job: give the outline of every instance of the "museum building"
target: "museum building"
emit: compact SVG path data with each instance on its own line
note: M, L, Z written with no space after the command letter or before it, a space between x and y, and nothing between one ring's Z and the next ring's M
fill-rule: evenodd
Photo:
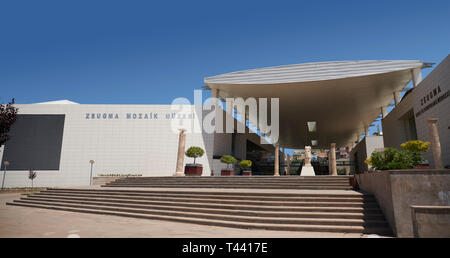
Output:
M185 147L196 146L205 149L205 155L197 160L203 167L203 176L220 175L220 170L227 165L220 163L220 156L231 154L239 160L250 159L254 162L253 175L283 175L284 149L303 149L309 145L314 149L329 149L331 154L340 148L359 149L358 145L370 138L368 128L381 114L383 118L384 146L398 147L400 143L410 139L430 140L426 120L437 118L438 128L444 166L449 164L450 151L449 120L450 58L448 57L422 81L421 69L431 66L421 61L401 60L350 61L301 64L257 69L236 72L205 78L205 89L211 91L212 97L222 101L228 98L275 98L279 100L279 140L273 143L265 142L265 138L247 128L245 133L225 133L187 132ZM175 112L172 105L104 105L80 104L66 100L30 104L18 104L19 116L10 133L11 139L1 148L2 162L2 175L7 161L5 187L28 186L28 170L37 171L35 186L76 186L89 185L92 176L122 174L149 176L172 176L176 170L179 132L172 130L174 121L182 120L202 123L206 111L193 105L188 106L186 113ZM336 157L331 155L329 163L329 174L336 175ZM400 100L399 95L412 80L414 88ZM433 157L431 151L424 155L434 169ZM393 98L396 106L390 113L386 111ZM371 154L367 151L359 155L360 159L364 159ZM192 159L185 157L184 164L191 163ZM233 117L235 123L242 123Z

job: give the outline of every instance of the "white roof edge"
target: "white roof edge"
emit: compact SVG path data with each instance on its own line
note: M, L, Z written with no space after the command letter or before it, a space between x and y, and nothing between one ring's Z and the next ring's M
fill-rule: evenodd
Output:
M410 69L420 68L424 68L424 62L419 60L357 60L353 61L337 61L323 62L305 63L259 68L232 72L204 78L204 83L233 84L275 84L282 83L305 82L339 79L363 76L386 73Z
M80 104L66 99L63 100L50 101L46 102L32 103L35 104Z

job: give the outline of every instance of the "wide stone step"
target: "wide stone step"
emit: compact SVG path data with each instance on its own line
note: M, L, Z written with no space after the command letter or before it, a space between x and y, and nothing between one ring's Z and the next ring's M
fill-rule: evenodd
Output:
M262 182L266 181L273 182L349 182L349 178L342 178L338 179L326 178L322 179L304 178L287 179L279 178L257 178L245 176L238 176L216 177L203 177L188 176L184 177L159 178L119 178L115 180L120 181L178 181L203 181L207 182L216 181L220 182L227 181L234 181L257 182Z
M305 206L301 207L297 206L273 206L251 205L225 204L215 204L211 202L207 203L181 202L177 202L171 201L172 202L162 201L147 201L128 199L94 198L96 199L89 198L89 199L107 202L117 202L137 204L154 205L160 205L184 207L194 207L201 208L222 209L246 210L261 211L276 211L299 212L342 212L372 214L382 214L381 210L377 207L370 208L354 207L321 207ZM60 197L50 196L52 198L56 198L64 200L84 200L88 197ZM48 198L49 196L45 196L33 195L33 197L38 198Z
M281 230L296 231L334 232L382 234L390 234L391 232L389 228L384 226L374 227L355 226L323 225L298 224L262 223L235 221L216 219L197 218L182 216L172 216L163 215L145 214L129 211L114 211L102 209L102 207L88 206L80 206L76 207L70 206L60 206L52 204L45 204L21 202L6 203L12 205L50 209L57 210L78 212L129 217L148 219L155 219L198 224L207 225L229 227L251 229Z
M182 206L175 206L148 204L134 204L131 202L125 202L122 200L113 200L105 201L101 199L84 198L61 199L53 197L43 198L41 197L37 198L32 196L30 197L22 197L21 200L43 201L50 202L62 202L84 204L89 204L107 206L125 207L134 208L149 208L153 209L186 212L199 212L211 214L218 214L263 217L281 217L288 218L286 217L303 218L330 218L353 219L376 220L384 220L383 214L365 214L362 212L312 212L314 211L306 212L274 211L243 210L231 209L223 209L226 207L221 207L221 209L188 207Z
M350 186L349 183L291 183L280 183L250 182L247 183L243 182L226 182L228 183L222 182L111 182L104 185L212 185L216 186L221 185L244 186L268 186L287 187L292 186L296 187L301 186Z
M14 202L21 203L27 203L56 206L80 208L96 209L101 210L134 213L170 216L183 217L187 217L228 221L260 223L283 224L296 224L319 225L336 225L359 226L372 227L376 226L387 227L386 221L355 219L305 218L295 218L273 217L257 217L233 215L211 214L205 213L184 211L182 212L176 211L160 210L149 208L132 208L112 206L104 206L96 204L82 204L63 202L53 202L29 200L14 200Z
M155 179L176 179L195 178L204 180L209 179L234 179L238 180L242 179L251 180L267 179L280 180L300 180L304 179L313 180L322 180L326 179L337 180L347 180L354 176L324 176L321 175L317 176L281 176L277 177L271 176L201 176L179 177L168 176L158 177L127 177L117 178L120 179L141 180L146 179L154 180Z
M203 193L186 193L180 194L175 192L169 193L154 193L128 192L100 191L91 191L69 190L60 190L56 191L52 190L48 190L43 193L56 195L61 194L79 194L92 195L101 193L106 194L106 193L111 196L115 196L119 195L123 196L142 197L153 197L158 196L163 197L167 197L202 198L214 199L239 200L282 201L301 201L316 202L327 201L350 202L360 201L363 202L377 202L372 196L369 197L365 196L351 197L317 196L298 196L292 197L293 196L280 197L266 196L252 195L248 196L230 195L222 195Z
M354 198L374 198L374 196L369 194L364 194L356 192L334 192L332 193L320 191L316 192L281 192L277 191L273 192L263 191L238 191L234 190L230 191L226 190L222 191L217 190L211 191L202 191L198 189L160 189L156 190L144 189L135 189L113 188L110 189L106 188L97 189L87 188L49 188L44 192L54 192L77 191L88 193L109 193L107 194L118 193L123 195L136 194L176 194L180 195L191 194L197 194L201 195L205 194L217 196L222 196L239 197L243 196L247 197L281 197L279 196L296 198L303 197L331 197Z
M142 184L195 184L199 185L220 184L224 184L247 185L272 185L289 186L306 185L319 186L323 185L326 186L330 185L331 186L335 185L342 186L349 186L349 182L241 182L243 181L235 182L206 182L190 181L192 182L186 181L178 181L180 182L172 181L151 181L145 182L141 181L137 182L127 182L117 181L115 182L107 183L107 185L116 184L133 184L137 185Z
M207 200L212 202L219 201L249 202L256 203L254 202L267 203L290 203L319 202L324 202L328 203L333 202L357 204L377 205L375 199L335 197L320 197L316 196L310 197L255 197L235 196L199 194L182 194L184 195L176 194L141 194L137 193L133 194L119 193L110 192L106 193L99 192L67 191L42 191L33 195L58 196L82 196L89 197L118 198L126 199L149 200L155 199L160 200L164 199L169 200L180 199L184 200L188 199L195 200Z
M119 187L85 188L51 188L37 193L33 193L9 204L23 206L111 215L125 216L138 218L157 219L231 227L250 228L262 228L278 230L294 230L303 231L307 230L325 232L350 232L387 234L391 232L382 212L373 196L352 191L333 190L327 191L309 191L285 190L284 186L276 190L254 189L241 190L212 188L204 189L188 188L182 183L183 187L150 189L139 187L123 188ZM224 185L234 185L231 181Z
M144 187L150 188L150 187L154 188L158 187L159 188L217 188L221 189L226 188L232 188L239 189L237 188L246 189L305 189L318 190L322 189L337 190L350 190L353 188L349 186L328 186L320 185L322 186L300 185L287 185L289 186L281 185L250 185L246 184L240 185L228 184L230 185L220 184L205 184L201 185L197 184L182 184L184 185L176 184L107 184L103 187L141 187L146 188Z
M328 178L316 179L312 177L294 178L275 177L263 178L243 176L237 176L215 177L185 176L187 177L177 177L155 178L151 177L147 178L119 178L114 181L117 182L222 182L262 182L285 183L295 183L299 182L310 183L323 183L330 182L349 183L349 178Z
M176 177L156 178L152 177L142 178L118 178L115 180L134 181L164 181L162 180L171 181L180 181L184 180L203 181L265 181L286 182L309 181L321 182L326 181L340 181L349 182L349 178L327 178L305 177L292 178L276 177L262 178L258 177L246 176L224 176L220 177L208 176L186 176L182 177Z
M192 223L204 225L228 227L246 229L284 230L289 231L300 231L323 232L338 232L355 233L378 234L385 234L390 235L391 231L388 227L369 227L371 228L360 226L337 226L315 225L288 225L259 223L237 222L232 222L219 220L203 219L180 217L157 215L140 214L128 212L109 211L93 208L92 209L86 208L77 208L27 203L15 203L6 203L9 205L31 207L76 212L119 216L136 218L149 219L164 220L177 222Z
M251 205L280 206L303 206L326 207L378 207L376 202L349 201L343 202L333 201L329 201L325 200L321 202L307 201L297 200L299 201L280 201L258 200L235 200L215 199L192 197L191 198L179 196L180 197L158 196L147 196L145 197L140 197L137 199L144 201L144 200L163 201L167 201L204 203L228 204ZM47 192L42 192L31 195L34 196L48 196L83 197L93 198L94 197L104 198L125 199L132 200L138 198L129 196L103 195L98 194L96 195L89 194L65 193L60 193L56 194Z
M112 182L197 182L201 183L202 182L206 183L211 182L232 182L241 183L239 182L248 183L259 183L263 182L282 183L325 183L349 183L349 179L339 180L310 180L306 179L296 180L285 180L263 179L246 179L246 177L241 178L231 177L228 179L210 179L208 178L202 179L202 177L197 178L193 177L179 177L171 179L139 179L133 180L121 179L117 179ZM232 180L231 178L236 178Z

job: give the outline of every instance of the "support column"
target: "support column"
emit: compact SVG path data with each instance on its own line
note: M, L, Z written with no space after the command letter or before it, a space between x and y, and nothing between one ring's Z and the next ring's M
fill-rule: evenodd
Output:
M347 157L349 157L351 150L352 149L348 146L346 146L345 149L346 149ZM350 175L350 166L345 165L347 166L345 166L346 174L347 176ZM350 158L349 159L350 161Z
M394 103L396 107L398 105L401 99L401 92L397 91L393 92L394 99Z
M382 118L385 118L387 114L387 107L383 107L385 106L381 107L381 110Z
M211 97L214 98L218 98L219 94L219 89L211 89Z
M286 172L286 158L285 151L285 147L282 147L281 150L281 160L282 160L284 165L283 169L283 173L285 176Z
M369 134L369 131L368 126L365 125L364 128L365 137L367 138Z
M291 158L289 154L288 153L286 157L287 157L286 163L287 161L286 176L289 176L290 169L291 163Z
M441 148L438 130L437 123L438 119L436 118L432 118L427 120L430 136L431 140L431 144L434 161L434 168L437 169L443 169L442 157Z
M279 176L279 145L278 142L275 146L275 152L274 169L274 176Z
M411 71L412 77L413 87L417 87L418 84L422 81L422 77L421 68L415 68L417 69L412 69Z
M185 146L186 130L184 129L180 129L179 138L178 152L177 159L176 173L172 176L184 176L183 166L184 164Z
M330 158L329 163L331 166L331 175L335 176L337 175L336 160L336 145L335 143L331 143L330 152Z
M212 89L211 92L211 97L215 99L214 103L213 103L215 107L213 108L215 109L214 128L216 133L223 133L224 131L223 122L223 112L222 108L219 107L221 103L220 98L220 90L218 89Z
M328 154L328 165L329 175L333 174L332 173L331 157L331 149Z

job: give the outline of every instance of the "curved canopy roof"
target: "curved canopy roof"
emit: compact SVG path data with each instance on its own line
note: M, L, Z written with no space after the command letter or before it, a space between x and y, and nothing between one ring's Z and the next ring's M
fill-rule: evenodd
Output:
M424 68L424 62L415 60L370 60L368 61L346 61L311 63L272 67L235 72L204 78L205 83L212 89L218 89L220 97L265 98L279 98L280 108L280 133L279 142L281 146L288 148L302 148L306 145L311 145L311 140L316 140L319 148L328 148L330 143L335 143L339 146L351 145L363 131L365 126L370 125L379 115L382 107L388 106L393 97L393 92L402 90L411 80L413 75L412 70ZM307 121L315 121L317 125L317 131L312 133L307 130Z

